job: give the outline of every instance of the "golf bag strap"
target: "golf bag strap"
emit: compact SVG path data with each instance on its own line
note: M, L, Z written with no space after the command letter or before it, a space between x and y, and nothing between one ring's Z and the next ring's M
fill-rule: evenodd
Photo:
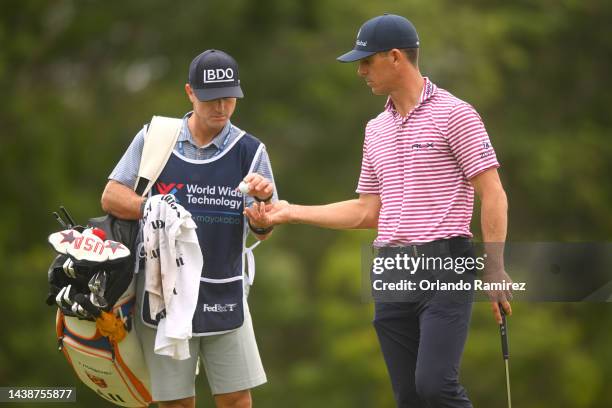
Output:
M154 183L157 179L168 160L173 150L182 127L182 119L164 117L162 116L153 116L144 139L144 145L137 180L134 189L136 193L142 196L148 193Z

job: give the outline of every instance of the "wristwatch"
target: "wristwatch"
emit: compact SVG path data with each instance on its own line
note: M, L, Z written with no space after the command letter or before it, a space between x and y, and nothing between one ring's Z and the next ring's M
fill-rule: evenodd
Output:
M273 192L270 196L265 199L261 199L256 196L253 196L254 199L258 202L269 202L273 197L274 193Z
M274 226L266 227L268 228L256 227L252 226L250 222L249 223L249 228L256 234L261 235L265 235L271 232L274 228Z

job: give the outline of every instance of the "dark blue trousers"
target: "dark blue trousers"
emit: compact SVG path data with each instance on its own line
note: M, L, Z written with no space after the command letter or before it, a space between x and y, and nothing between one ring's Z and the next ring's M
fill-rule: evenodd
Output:
M375 302L375 310L374 325L391 381L397 405L400 408L473 408L464 388L459 382L459 366L467 336L471 315L474 291L467 291L461 294L439 292L415 302ZM474 273L466 273L462 278L473 283Z

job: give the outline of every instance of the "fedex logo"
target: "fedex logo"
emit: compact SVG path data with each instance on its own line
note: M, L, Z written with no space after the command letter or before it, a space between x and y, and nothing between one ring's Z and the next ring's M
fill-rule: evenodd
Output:
M207 69L203 71L203 82L206 83L230 82L234 82L234 73L233 69L229 67L225 69L218 68L220 69Z
M232 304L224 304L226 305L216 304L212 305L206 304L203 305L203 311L206 312L212 312L219 313L230 312L234 311L237 305L236 303Z

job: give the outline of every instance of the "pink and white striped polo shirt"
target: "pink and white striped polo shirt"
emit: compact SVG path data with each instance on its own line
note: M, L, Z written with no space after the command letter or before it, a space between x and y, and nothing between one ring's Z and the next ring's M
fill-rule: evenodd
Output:
M366 127L361 172L356 193L365 194L379 194L382 202L378 224L378 235L374 243L378 246L390 246L412 244L459 236L471 237L470 224L473 209L474 191L468 180L488 169L499 167L495 152L479 115L472 106L433 84L429 79L425 78L424 88L418 105L405 117L400 116L389 97L383 112L368 122Z

